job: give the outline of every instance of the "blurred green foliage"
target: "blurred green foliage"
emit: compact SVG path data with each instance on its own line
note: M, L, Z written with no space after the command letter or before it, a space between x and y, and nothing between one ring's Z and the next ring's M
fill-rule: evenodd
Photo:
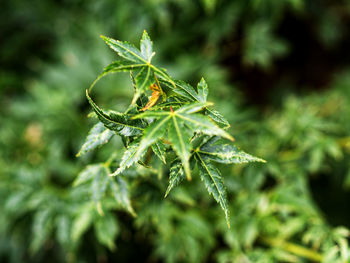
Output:
M13 0L3 2L0 11L0 187L0 262L7 262L236 262L349 262L349 215L347 208L350 197L350 67L347 49L349 41L350 5L345 1L258 0L212 1L131 0L75 1L59 0L34 1ZM99 194L103 217L95 204L94 180L73 187L73 181L88 164L98 165L123 145L116 137L107 145L81 159L75 157L92 123L86 116L90 111L83 93L104 65L114 60L114 55L98 37L102 34L136 43L144 28L150 33L155 45L157 64L165 66L174 77L196 84L203 75L211 88L210 98L232 125L230 132L242 148L267 160L267 164L220 166L227 188L231 217L231 229L227 229L224 217L214 201L209 198L198 177L176 189L167 199L163 198L169 171L154 166L158 173L142 168L124 177L137 218L125 213L119 203L115 201L109 189ZM96 86L96 100L112 109L123 111L131 100L133 89L126 74L107 77ZM268 87L259 82L261 76L268 80ZM259 105L255 105L255 94L260 94Z

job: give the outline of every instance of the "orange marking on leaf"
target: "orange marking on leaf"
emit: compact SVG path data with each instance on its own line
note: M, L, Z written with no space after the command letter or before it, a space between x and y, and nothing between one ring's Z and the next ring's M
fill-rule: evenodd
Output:
M160 90L158 86L156 85L158 84L152 84L151 86L150 84L150 89L155 92L155 91L160 92Z
M154 106L160 96L161 92L159 88L156 84L152 84L151 86L150 84L150 88L153 92L147 104L141 110L141 111L145 111Z

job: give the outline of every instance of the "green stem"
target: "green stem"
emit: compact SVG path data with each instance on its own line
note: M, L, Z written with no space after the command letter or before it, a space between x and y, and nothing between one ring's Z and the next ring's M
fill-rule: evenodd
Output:
M118 153L114 152L113 153L109 158L104 164L105 167L109 169L110 166L114 160L117 156L117 154Z
M298 256L306 258L313 261L320 262L321 262L323 258L321 254L315 251L308 248L303 247L299 245L279 239L267 237L261 237L260 240L264 243L270 246L274 247L278 247L284 250L294 254Z
M160 70L158 68L151 64L148 65L153 69L153 70L161 75L171 83L174 87L175 89L176 87L176 85L174 81L167 75Z

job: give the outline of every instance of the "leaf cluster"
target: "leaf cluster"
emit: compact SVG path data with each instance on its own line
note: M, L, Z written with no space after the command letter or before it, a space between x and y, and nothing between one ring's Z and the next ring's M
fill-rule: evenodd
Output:
M119 163L119 167L109 175L120 177L124 171L136 164L148 166L153 155L165 164L170 163L169 185L165 196L167 196L172 188L177 185L186 177L191 180L191 170L198 168L200 176L208 191L224 210L227 222L229 225L229 211L223 178L219 170L213 163L223 163L228 164L254 162L264 162L264 160L252 156L225 142L224 140L234 141L233 137L225 130L229 127L227 120L218 112L211 108L212 104L207 101L208 93L208 86L203 77L198 84L196 89L186 82L174 79L163 69L157 67L151 63L154 55L153 44L145 30L140 42L140 50L129 43L116 40L102 36L103 40L116 52L121 59L108 65L92 84L86 92L87 98L99 121L92 129L78 155L88 152L107 142L115 134L121 136L126 149ZM134 88L134 96L130 105L124 113L102 109L91 99L90 92L99 79L109 74L129 71ZM147 89L153 89L153 95L147 98Z

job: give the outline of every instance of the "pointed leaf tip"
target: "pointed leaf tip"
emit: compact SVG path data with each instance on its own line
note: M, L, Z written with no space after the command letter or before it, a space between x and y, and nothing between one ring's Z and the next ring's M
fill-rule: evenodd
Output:
M139 50L133 45L127 42L123 42L118 40L101 35L101 37L111 49L115 51L120 57L128 61L129 61L141 64L146 63L146 61L142 56L140 50Z
M228 202L226 194L226 190L224 185L222 176L220 172L209 160L204 158L197 152L196 156L198 164L199 172L201 179L204 182L209 193L219 203L225 214L227 224L229 224L229 211Z
M180 160L177 160L171 164L170 171L169 180L169 184L165 194L164 198L166 198L170 192L174 187L178 185L184 180L185 176L183 166Z
M152 58L154 55L153 48L153 44L146 30L144 30L143 33L140 43L140 48L142 57L149 63L150 63Z

